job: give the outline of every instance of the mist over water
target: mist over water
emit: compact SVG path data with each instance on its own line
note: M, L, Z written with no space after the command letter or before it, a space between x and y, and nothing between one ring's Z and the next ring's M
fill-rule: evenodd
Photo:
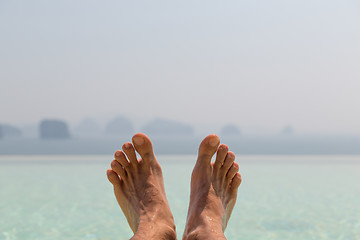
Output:
M227 144L233 152L240 154L285 155L316 155L320 154L324 155L335 154L335 155L344 154L349 155L360 154L360 137L316 137L312 136L288 137L257 137L251 136L229 137L221 137L221 142ZM40 154L44 155L51 154L69 155L74 154L107 154L112 155L117 149L121 149L122 144L126 142L131 141L131 137L112 137L108 138L79 139L57 140L25 139L10 139L0 141L0 154L15 155L23 154L30 155L35 154ZM199 144L204 136L195 136L187 137L174 135L165 137L152 137L154 148L157 154L196 154Z
M156 151L160 154L196 154L199 143L207 134L214 133L221 137L221 142L230 146L232 151L241 154L283 155L344 154L351 155L360 154L360 136L312 135L303 135L297 134L293 127L288 125L276 134L254 134L244 133L236 124L227 124L217 131L210 131L200 134L193 125L177 121L157 118L148 122L140 128L136 128L131 120L124 116L117 116L102 127L96 120L88 118L77 125L71 126L62 120L50 119L42 120L37 126L33 126L31 131L25 128L21 129L11 125L0 125L1 132L0 139L0 154L9 154L13 155L24 154L71 154L109 154L120 148L123 143L131 141L132 135L139 131L148 134L152 140Z
M56 2L37 0L23 1L1 1L0 6L0 29L2 33L0 40L0 82L0 124L8 124L17 126L36 125L43 119L61 119L73 126L90 116L104 125L119 114L129 117L140 128L153 119L162 118L178 121L193 125L201 134L216 132L228 123L233 123L245 133L276 134L289 124L301 135L360 135L359 85L360 71L357 65L360 53L359 6L355 1L312 1L290 2L285 0L240 2L197 1L192 3L181 3L158 1L150 3L145 1L129 2L64 1Z

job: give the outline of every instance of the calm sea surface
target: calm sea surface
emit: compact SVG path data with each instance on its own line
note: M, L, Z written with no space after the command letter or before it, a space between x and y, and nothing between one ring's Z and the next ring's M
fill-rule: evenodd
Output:
M360 156L241 156L236 160L240 163L243 182L238 193L238 201L226 231L227 239L240 240L268 239L287 240L333 239L360 240ZM116 202L111 185L107 180L105 173L113 156L62 156L0 156L0 240L6 240L78 239L130 239L131 231ZM157 156L162 165L168 198L176 221L178 235L180 240L184 228L189 198L189 182L195 156Z

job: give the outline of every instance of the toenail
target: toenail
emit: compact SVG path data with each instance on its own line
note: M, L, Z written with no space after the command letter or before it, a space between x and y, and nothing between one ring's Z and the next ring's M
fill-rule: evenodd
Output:
M217 146L218 144L218 139L217 138L213 138L209 140L209 144L213 147Z
M117 151L115 154L116 157L119 157L120 155L120 151Z
M124 146L125 148L130 149L131 147L131 143L126 143Z
M135 144L138 145L142 145L144 143L144 139L141 137L136 137L133 139Z

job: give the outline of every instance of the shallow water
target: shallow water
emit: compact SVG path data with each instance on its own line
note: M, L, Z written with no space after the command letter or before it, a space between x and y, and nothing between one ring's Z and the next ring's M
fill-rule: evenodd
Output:
M285 239L289 240L318 239L360 239L360 156L280 156L242 156L237 160L240 164L243 181L239 191L238 201L226 231L227 239ZM0 239L115 239L130 239L131 231L114 198L111 185L107 181L105 173L112 158L111 156L0 156ZM167 195L175 218L179 240L185 223L189 197L189 182L195 156L176 156L158 156L163 168Z

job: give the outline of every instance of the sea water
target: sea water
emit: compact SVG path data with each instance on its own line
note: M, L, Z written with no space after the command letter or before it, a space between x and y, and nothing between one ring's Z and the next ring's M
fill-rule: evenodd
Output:
M239 189L238 200L226 231L227 238L232 240L277 239L295 240L314 239L333 239L360 240L360 156L240 156L237 160L240 164L243 181ZM106 177L106 170L112 160L112 156L59 156L0 156L0 240L55 239L102 239L129 239L132 233L114 197L112 187ZM180 240L184 228L189 200L189 187L191 173L196 157L183 155L157 156L163 170L167 195L176 223L178 236Z

